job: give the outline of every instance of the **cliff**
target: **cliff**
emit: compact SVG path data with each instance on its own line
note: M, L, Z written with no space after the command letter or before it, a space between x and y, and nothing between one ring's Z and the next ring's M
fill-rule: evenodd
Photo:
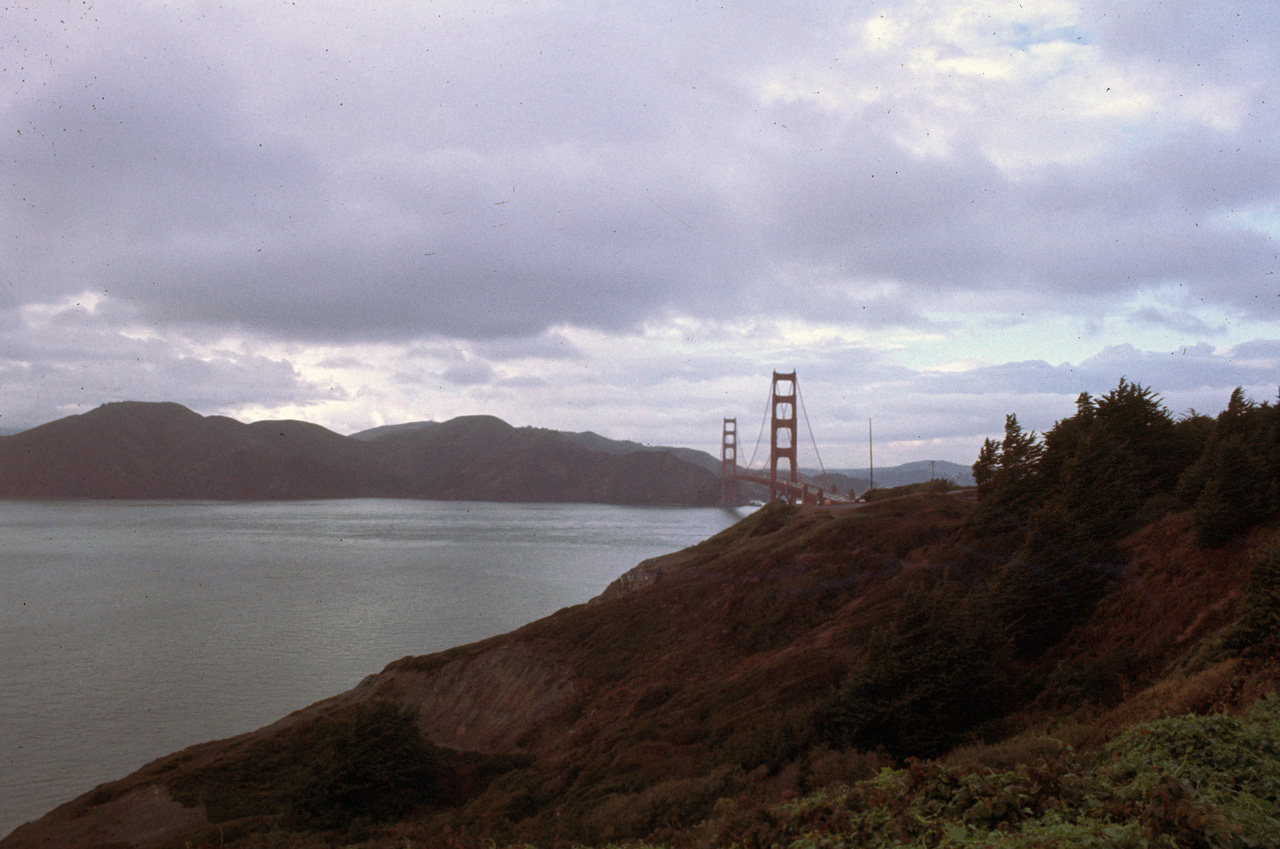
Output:
M1043 653L1021 655L1005 638L992 578L1010 567L1010 541L974 533L971 502L955 495L923 494L852 508L791 508L775 503L698 546L638 565L597 598L501 636L434 655L404 658L345 692L255 732L177 752L59 808L0 841L4 849L44 846L326 845L485 845L485 841L602 842L649 837L684 845L769 845L798 829L839 829L890 797L924 805L922 793L988 792L973 782L1020 761L1036 761L1040 776L1095 775L1062 752L1094 752L1132 724L1170 715L1243 707L1275 684L1275 625L1261 613L1280 576L1265 557L1278 530L1270 525L1219 549L1201 548L1187 513L1171 513L1123 540L1124 572L1083 622ZM828 787L845 787L843 814L828 806L796 826L799 808L769 805ZM1119 800L1103 826L1140 831L1155 796ZM880 769L911 757L940 759L893 779L874 779ZM848 795L870 778L883 784Z

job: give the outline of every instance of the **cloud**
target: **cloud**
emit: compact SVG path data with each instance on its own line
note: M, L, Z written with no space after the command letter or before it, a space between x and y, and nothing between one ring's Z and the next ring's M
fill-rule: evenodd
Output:
M26 308L17 322L22 328L5 334L5 347L0 357L0 427L28 427L61 416L83 412L111 400L178 401L197 409L213 412L234 412L250 399L257 407L273 407L340 398L343 393L305 381L289 361L190 339L157 336L134 324L131 317L115 309L97 307L90 296L78 302L72 300Z
M1198 407L1223 385L1264 386L1266 369L1244 354L1275 334L1280 203L1280 122L1267 101L1280 53L1280 15L1264 4L1100 4L919 0L798 7L667 3L642 9L566 1L349 7L333 2L269 6L244 0L207 8L150 3L11 12L0 100L5 185L0 186L0 357L9 417L48 418L79 403L73 373L89 375L83 395L169 391L219 410L317 415L337 427L474 412L659 441L696 441L703 428L681 418L753 387L774 365L791 362L834 399L823 420L855 422L870 415L918 450L959 435L981 409L1029 399L1045 417L1078 391L1105 392L1123 373Z
M466 361L447 367L442 376L447 382L459 386L471 386L488 384L494 379L494 369L486 363L481 361Z
M1060 86L1097 73L1098 37L1063 4L1016 16L999 5L976 3L968 15L923 2L894 6L882 17L852 8L826 29L770 16L774 46L757 57L736 44L767 12L695 13L671 8L671 20L548 3L481 17L452 6L441 18L408 8L347 21L337 8L321 5L312 17L232 4L224 14L197 19L146 5L79 22L77 44L57 55L58 72L19 88L5 110L20 134L7 141L22 198L7 205L24 236L6 275L11 294L93 286L134 302L150 320L256 330L292 339L408 339L425 333L485 337L535 336L558 322L620 331L677 308L703 316L772 313L910 325L921 322L919 299L942 285L951 293L1033 292L1049 308L1079 312L1085 297L1116 299L1151 283L1185 278L1205 297L1253 310L1245 294L1276 256L1270 238L1213 217L1224 210L1264 205L1276 197L1276 150L1246 140L1252 127L1221 131L1196 114L1162 119L1149 141L1125 145L1116 134L1135 120L1074 101ZM1048 114L1090 143L1044 142L1031 122ZM31 50L57 50L57 34L35 30ZM895 293L869 302L861 293L889 285ZM1129 67L1105 50L1102 67ZM1022 145L1042 154L1028 164Z
M493 361L531 359L546 360L577 359L582 357L582 351L561 332L550 330L536 337L511 337L481 340L477 342L475 347L478 354Z
M985 395L994 393L1074 395L1083 392L1102 394L1115 387L1121 376L1164 393L1211 388L1219 390L1237 385L1258 386L1274 381L1275 356L1267 356L1267 343L1255 342L1243 349L1265 355L1255 360L1238 358L1233 351L1220 352L1205 343L1171 352L1142 351L1129 344L1110 346L1095 355L1076 364L1067 362L1055 366L1038 360L979 367L961 372L923 374L919 382L921 390L942 395Z
M1220 334L1226 329L1221 325L1211 326L1201 318L1186 310L1172 311L1151 307L1147 307L1133 311L1132 316L1135 321L1171 328L1181 333L1201 337Z

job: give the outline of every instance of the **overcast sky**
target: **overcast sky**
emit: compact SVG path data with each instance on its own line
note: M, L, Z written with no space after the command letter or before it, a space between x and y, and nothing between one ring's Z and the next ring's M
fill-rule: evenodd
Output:
M511 422L718 451L722 417L737 416L746 460L765 411L772 370L797 370L805 410L827 467L866 465L868 418L874 421L876 465L931 458L969 464L1010 411L1037 431L1072 413L1078 392L1104 393L1124 377L1155 389L1172 411L1218 412L1238 384L1259 400L1275 400L1280 373L1280 91L1280 5L1264 2L762 2L288 2L91 2L9 3L0 18L0 429L22 428L117 400L166 400L244 420L299 417L347 433L382 424L488 412Z

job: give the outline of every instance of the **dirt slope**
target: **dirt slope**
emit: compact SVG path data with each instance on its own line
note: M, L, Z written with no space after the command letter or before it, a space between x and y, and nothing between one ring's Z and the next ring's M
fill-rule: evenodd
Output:
M435 755L450 788L420 797L401 817L421 829L465 827L501 839L605 841L639 836L707 816L718 798L746 792L783 794L846 778L886 760L844 749L838 721L856 675L904 612L904 598L975 598L1003 553L978 547L963 531L969 504L950 495L906 498L852 510L770 507L698 546L641 564L595 599L499 637L433 655L401 659L353 689L251 734L178 752L70 803L0 841L2 847L180 846L210 824L240 840L274 829L309 829L288 799L301 774L319 769L295 742L360 708L385 701L415 710L417 729L445 753ZM1059 711L1111 711L1117 723L1169 707L1169 681L1199 674L1198 684L1180 691L1200 709L1225 702L1262 680L1235 661L1192 663L1188 657L1234 620L1257 540L1210 552L1193 546L1185 517L1173 515L1128 540L1133 565L1090 622L1047 655L1009 666L1007 710L955 739L997 739Z

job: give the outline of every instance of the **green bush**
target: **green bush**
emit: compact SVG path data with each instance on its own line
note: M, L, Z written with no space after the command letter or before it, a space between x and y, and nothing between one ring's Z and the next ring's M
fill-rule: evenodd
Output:
M1185 845L1274 847L1280 845L1280 818L1277 814L1277 802L1280 798L1280 700L1273 695L1256 702L1243 718L1220 714L1163 719L1129 729L1107 746L1109 779L1123 784L1125 796L1142 800L1142 815L1154 828L1169 833L1182 830ZM1188 817L1196 806L1207 810L1209 816Z
M1064 747L1010 769L944 765L935 761L917 761L849 787L832 787L787 805L767 806L736 800L721 801L710 827L722 847L856 847L874 849L909 846L1038 849L1052 847L1107 847L1114 849L1276 847L1280 842L1277 802L1280 798L1280 699L1268 698L1257 703L1243 718L1219 715L1167 719L1136 726L1117 737L1102 752L1086 756Z
M1275 657L1280 655L1280 554L1272 553L1264 557L1250 573L1241 614L1225 636L1224 646L1227 650L1245 657Z

